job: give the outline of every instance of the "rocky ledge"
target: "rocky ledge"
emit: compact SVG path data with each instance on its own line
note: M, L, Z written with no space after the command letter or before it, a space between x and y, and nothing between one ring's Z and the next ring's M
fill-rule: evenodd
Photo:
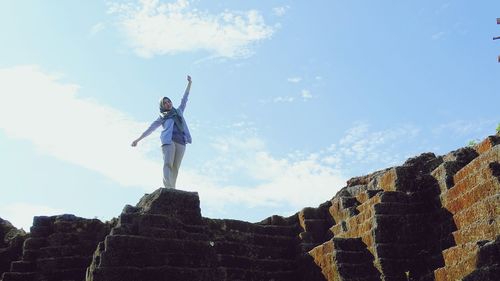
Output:
M443 156L426 153L408 160L402 165L352 179L331 199L315 208L305 208L291 217L272 216L258 223L230 220L205 218L201 216L198 193L167 189L159 189L143 197L136 206L125 206L119 217L108 223L66 215L50 217L35 217L29 236L20 233L15 243L10 237L0 246L0 266L4 265L3 281L206 281L248 281L419 280L500 280L500 136L489 137L477 145L459 149ZM2 249L11 249L12 255L2 255Z

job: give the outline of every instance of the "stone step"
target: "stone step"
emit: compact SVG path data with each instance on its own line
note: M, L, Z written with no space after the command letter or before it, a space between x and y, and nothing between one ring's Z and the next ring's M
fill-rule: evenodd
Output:
M473 281L494 280L499 280L500 278L500 265L491 265L493 266L483 267L475 270L464 278L463 281Z
M451 201L463 194L466 193L478 185L490 179L495 178L492 173L492 171L489 166L489 164L485 164L484 166L481 166L481 169L473 174L469 175L458 182L445 193L444 194L446 197L446 201Z
M76 245L60 246L43 247L39 249L37 257L40 258L68 257L73 256L83 256L92 255L97 247L98 242L94 242L90 243L81 243Z
M31 237L36 238L41 238L46 237L53 233L53 230L51 226L32 226L30 229L30 233Z
M271 272L252 270L246 270L242 269L232 268L219 267L217 270L221 279L217 280L238 281L288 281L297 280L297 273L294 271L283 271Z
M467 226L465 226L458 230L452 233L455 241L457 245L484 240L494 240L500 233L500 214L496 214L495 218L487 219L481 219ZM498 208L499 205L497 205L497 210Z
M139 227L136 235L141 236L158 238L167 239L173 239L196 240L209 240L208 235L204 233L195 232L193 233L182 230L174 229L168 229L156 227Z
M443 205L447 210L453 214L468 208L477 202L481 201L482 199L500 193L500 182L495 178L490 178L490 179L472 188L465 193L459 196L453 200L449 201L445 199Z
M79 219L75 220L55 220L53 224L53 228L55 233L73 233L78 232L87 233L91 234L95 236L102 236L103 229L102 222L96 219Z
M476 269L477 256L473 255L465 258L457 259L461 262L451 265L446 265L445 267L439 268L434 271L435 281L461 280L466 276L474 271L475 267Z
M363 251L366 249L366 245L364 244L360 238L335 238L335 237L330 240L333 242L333 246L335 250L352 251Z
M360 205L360 203L357 199L356 197L348 196L341 196L339 199L340 206L342 209L346 209L351 207L355 207L359 205Z
M229 241L242 243L261 246L268 246L289 247L293 246L300 242L298 236L277 236L261 234L252 233L234 232L228 232L224 237L224 241Z
M377 268L380 270L383 275L388 276L404 276L405 271L408 267L409 260L407 259L401 259L383 258L379 258L374 261L374 265L375 263Z
M23 245L23 248L31 250L32 249L38 249L47 245L48 243L46 238L33 238L29 237L31 238L26 239Z
M162 253L140 252L132 253L125 255L117 255L112 252L105 251L101 253L100 258L99 266L104 267L130 266L141 267L169 266L186 267L207 267L213 263L213 260L208 260L206 254L202 253L189 254L181 253Z
M345 264L343 263L352 264L363 263L372 262L374 257L366 249L362 251L359 250L355 251L336 250L334 253L334 256L336 260L340 263Z
M410 200L409 196L405 192L395 191L384 191L379 194L380 199L380 202L387 203L412 203Z
M465 260L471 257L477 257L479 247L476 242L470 242L472 243L461 244L447 249L443 251L443 256L445 263L446 267L454 266L457 262Z
M22 258L22 260L29 261L34 261L38 258L39 254L39 250L31 250L23 249Z
M458 229L462 228L474 223L474 222L482 219L489 220L494 219L500 215L500 211L498 207L500 204L500 194L495 194L495 195L484 198L478 202L475 203L468 208L458 212L453 215L453 219L455 224Z
M295 260L285 259L257 259L244 256L224 255L219 254L217 257L218 265L224 267L229 268L233 268L253 270L270 272L277 271L287 271L294 270L297 266Z
M484 163L500 162L500 146L496 145L488 150L481 154L464 167L457 172L454 177L454 182L457 184L463 179L475 173L480 170Z
M26 272L24 273L35 272L36 270L36 264L35 262L27 261L13 261L15 262L11 262L10 271L13 272Z
M217 254L236 255L241 256L250 255L253 257L261 259L264 258L275 258L277 259L295 256L296 252L296 248L294 247L260 246L244 244L228 241L215 241L213 246ZM314 243L310 245L314 248Z
M265 235L278 236L293 236L297 234L300 230L297 224L289 225L275 225L252 223L247 222L225 219L227 220L212 220L207 222L209 227L214 230L220 230L226 232L248 233L252 233Z
M334 204L332 207L330 207L329 211L335 222L336 221L342 221L350 218L360 213L359 208L363 205L355 206L345 209L336 209Z
M32 272L28 273L12 272L6 272L3 275L3 277L2 281L35 281L35 278L36 274Z
M100 239L96 239L95 234L89 233L79 232L77 233L55 233L51 234L46 238L49 246L65 246L70 245L89 244L97 244Z
M306 253L310 251L315 248L315 247L319 245L316 243L307 243L301 242L298 247L300 252L305 253Z
M337 269L339 274L343 280L349 280L349 279L353 280L366 279L370 280L376 278L380 276L380 274L373 264L370 260L369 262L354 264L349 264L343 263L337 264Z
M89 266L92 260L92 256L71 256L73 257L68 257L46 258L41 258L37 259L37 268L44 272L52 272L58 270L77 268L82 268L84 269Z
M438 207L432 202L411 203L397 202L381 202L374 205L375 214L380 215L384 214L395 215L418 214L423 214L431 212Z
M303 225L302 226L303 230L309 232L315 232L324 230L325 226L327 223L328 222L324 219L304 219L302 222Z
M381 280L380 273L378 272L372 276L362 277L349 278L347 277L342 279L342 281L379 281Z
M343 235L343 237L357 237L362 236L362 234L372 229L374 224L374 214L376 214L372 211L370 212L362 212L358 215L350 218L345 221L341 221L330 228L330 232L331 232L336 236Z
M40 277L39 277L34 280L41 280L45 281L46 280L50 281L55 280L63 280L61 281L72 280L76 281L79 280L85 280L86 271L86 267L84 268L75 268L61 269L48 271L40 273Z
M400 259L408 259L412 255L427 247L428 247L427 241L423 241L420 243L402 243L404 244L398 243L377 243L373 246L377 254L377 257L381 258Z
M193 241L177 239L157 239L149 237L126 235L115 235L111 236L107 236L104 242L106 251L116 252L118 254L122 253L126 254L131 253L149 251L152 253L196 253L202 250L210 247L209 241Z
M144 227L157 227L169 229L182 229L187 225L176 217L171 215L154 214L142 213L122 213L119 218L119 225L136 225ZM203 226L196 224L197 227L203 228Z
M476 153L482 154L486 152L492 148L500 143L500 138L498 134L496 135L488 136L488 137L483 140L483 141L476 145L475 145L474 149L478 152Z
M103 267L97 268L90 272L88 277L92 277L92 281L174 281L210 281L225 280L218 278L218 273L212 268L195 268L197 269L166 266L160 267L146 267L142 268L136 267Z

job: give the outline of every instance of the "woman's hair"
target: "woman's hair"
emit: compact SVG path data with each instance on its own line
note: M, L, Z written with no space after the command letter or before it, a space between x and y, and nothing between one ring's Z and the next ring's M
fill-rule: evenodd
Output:
M164 108L164 104L163 104L165 99L166 99L171 102L171 100L167 97L162 97L159 102L159 108L160 112L164 112L167 110Z

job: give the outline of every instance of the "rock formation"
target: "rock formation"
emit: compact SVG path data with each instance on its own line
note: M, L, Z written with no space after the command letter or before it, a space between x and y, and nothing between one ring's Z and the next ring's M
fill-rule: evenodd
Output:
M167 189L159 189L143 197L136 206L125 206L120 216L111 225L67 215L54 217L35 217L30 236L23 245L22 260L12 262L10 271L3 274L3 281L53 281L258 281L409 280L468 280L500 280L500 136L490 136L476 146L459 149L443 156L426 153L408 160L402 165L352 179L331 199L315 208L307 207L290 217L272 216L258 223L230 220L205 218L201 216L198 193Z
M22 247L23 243L26 238L26 233L22 230L16 228L8 221L4 220L0 218L0 277L3 272L9 271L11 262L17 260L21 257L22 251Z
M96 219L86 219L77 217L73 215L61 215L59 216L39 216L34 218L29 238L24 241L21 260L11 262L10 271L3 274L3 281L43 281L84 280L85 272L91 261L92 255L96 248L98 243L103 240L110 230L110 226L103 223Z

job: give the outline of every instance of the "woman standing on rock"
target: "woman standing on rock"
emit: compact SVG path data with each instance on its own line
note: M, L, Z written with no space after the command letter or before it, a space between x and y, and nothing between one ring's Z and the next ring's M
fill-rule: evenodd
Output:
M163 157L164 161L163 168L163 183L166 188L175 188L176 181L179 169L185 150L186 144L192 141L186 122L183 115L187 102L192 82L190 75L187 76L188 83L180 104L178 108L173 107L172 102L168 97L161 98L159 104L160 115L156 120L152 122L148 129L142 133L140 137L132 142L131 146L135 147L139 141L149 135L161 125L163 128L160 138L161 138Z

